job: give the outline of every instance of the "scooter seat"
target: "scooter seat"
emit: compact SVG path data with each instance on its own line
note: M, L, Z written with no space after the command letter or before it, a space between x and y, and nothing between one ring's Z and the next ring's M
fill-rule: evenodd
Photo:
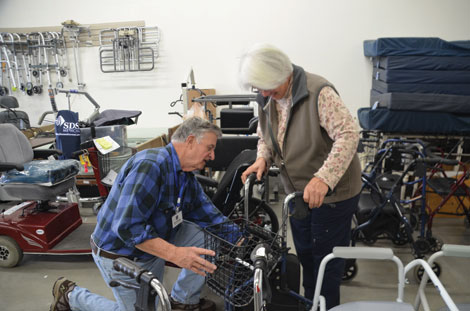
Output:
M15 169L4 172L0 178L0 184L37 184L45 186L53 186L73 176L77 175L80 169L79 161L73 160L63 160L59 161L53 160L34 160L24 164L24 170L20 171Z

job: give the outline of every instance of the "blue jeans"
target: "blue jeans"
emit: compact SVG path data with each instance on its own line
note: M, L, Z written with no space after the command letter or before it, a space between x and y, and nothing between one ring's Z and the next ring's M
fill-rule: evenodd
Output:
M85 288L76 286L69 296L69 303L72 311L79 310L83 311L94 310L122 310L131 311L135 310L134 304L136 300L136 294L135 290L125 288L121 286L111 288L117 301L113 301L99 295L92 293ZM182 269L172 289L171 295L175 300L185 304L196 304L199 302L201 291L205 281L203 277L189 270ZM177 246L189 246L204 247L204 234L200 227L196 224L184 221L169 242ZM94 260L104 279L107 285L113 279L117 279L134 284L137 284L135 280L113 269L113 260L98 256L92 253ZM161 281L163 280L165 260L155 257L147 261L135 261L139 266L151 272Z
M294 243L298 257L303 269L303 278L304 296L309 299L313 299L318 270L321 260L330 253L335 246L350 246L350 241L351 225L352 217L356 210L359 198L359 194L351 199L329 204L324 204L319 208L314 208L305 219L298 220L291 217L290 220ZM321 293L325 297L328 309L338 305L340 301L340 285L344 271L345 260L341 259L334 259L327 264L326 268Z

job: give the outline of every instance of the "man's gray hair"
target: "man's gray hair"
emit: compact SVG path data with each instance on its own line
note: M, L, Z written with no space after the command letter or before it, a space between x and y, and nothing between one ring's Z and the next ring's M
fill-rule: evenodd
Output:
M189 136L194 135L198 142L199 142L207 132L213 132L219 139L222 135L222 132L218 126L210 122L199 117L191 117L183 122L174 133L171 138L171 142L185 142Z
M245 89L249 89L253 87L263 90L271 90L277 88L286 81L293 71L293 66L288 56L283 52L274 46L267 44L256 44L241 57L239 69L239 81L241 86Z

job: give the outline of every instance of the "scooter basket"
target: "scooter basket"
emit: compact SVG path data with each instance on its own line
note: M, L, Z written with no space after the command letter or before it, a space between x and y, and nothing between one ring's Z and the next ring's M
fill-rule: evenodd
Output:
M274 233L243 219L207 226L204 230L205 234L205 248L215 250L216 256L205 256L208 261L216 265L217 269L212 273L206 274L206 283L210 289L220 296L224 298L224 301L236 307L240 307L248 305L253 300L253 281L254 271L253 262L250 256L255 247L260 244L265 244L269 250L267 253L267 269L265 271L268 277L281 257L281 237Z

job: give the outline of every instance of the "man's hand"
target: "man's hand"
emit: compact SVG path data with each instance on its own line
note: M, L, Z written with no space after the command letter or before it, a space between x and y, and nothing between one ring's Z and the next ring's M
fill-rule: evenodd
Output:
M260 157L250 166L245 170L241 176L242 182L245 183L248 176L252 173L256 173L256 177L259 182L266 171L267 164L265 159L261 157Z
M323 201L327 193L329 188L327 184L317 177L313 177L310 181L306 186L304 190L303 198L306 203L308 203L310 209L320 207L323 203Z
M171 261L180 267L190 270L202 276L206 276L206 272L213 273L217 267L213 264L199 256L204 255L215 256L215 252L207 249L195 247L177 247L175 251L174 255Z
M195 247L178 247L160 238L156 238L147 240L135 247L142 251L153 255L175 264L182 268L188 269L202 276L206 276L206 272L213 273L217 267L200 256L203 255L215 256L215 252L207 249Z

